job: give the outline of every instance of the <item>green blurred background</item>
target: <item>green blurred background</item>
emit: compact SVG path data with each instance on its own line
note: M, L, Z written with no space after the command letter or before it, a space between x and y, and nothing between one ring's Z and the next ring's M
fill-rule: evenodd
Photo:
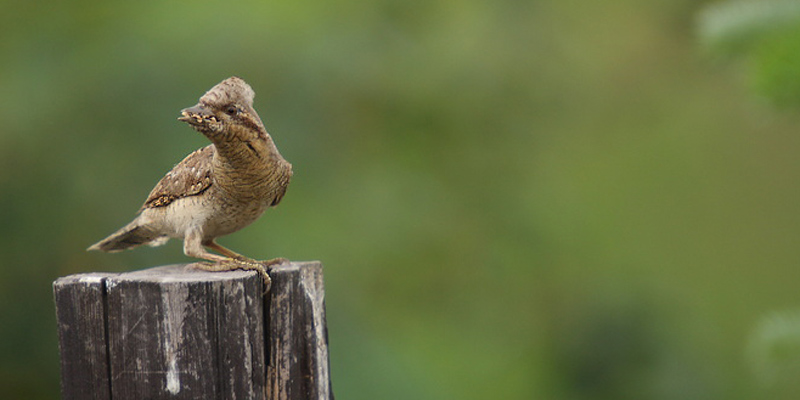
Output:
M797 2L772 0L771 7L683 0L541 1L530 0L207 2L145 0L136 2L5 2L0 19L0 371L0 398L53 399L59 394L58 350L51 284L58 276L91 271L124 271L186 261L179 242L112 255L84 252L85 248L129 221L159 177L206 140L176 120L180 109L194 104L207 89L230 75L242 76L257 91L255 106L296 175L282 204L253 225L220 242L255 258L318 259L324 261L333 388L340 399L791 399L800 394L800 293L800 156L800 20Z

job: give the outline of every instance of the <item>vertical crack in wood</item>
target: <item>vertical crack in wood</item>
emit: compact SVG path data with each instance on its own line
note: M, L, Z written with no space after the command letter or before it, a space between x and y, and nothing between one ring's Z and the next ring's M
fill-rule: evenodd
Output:
M262 297L262 302L264 307L261 311L262 315L262 324L264 324L264 331L262 332L264 336L264 382L264 399L274 400L269 394L270 382L273 375L272 358L270 358L272 354L272 345L270 339L270 331L272 328L272 322L270 319L270 311L272 308L272 293L275 289L275 284L273 283L268 293L267 291L266 284ZM269 270L270 276L272 276L272 270Z
M109 321L108 290L107 285L108 279L107 277L103 277L100 284L101 290L101 303L102 309L103 331L105 346L105 355L108 396L109 400L113 399L113 395L111 373L111 354L109 346Z
M311 324L307 336L307 341L311 355L309 359L311 376L318 380L311 383L317 398L329 399L330 395L329 385L324 384L329 381L327 336L325 318L323 272L321 268L305 268L301 270L302 277L301 281L304 287L303 291L310 305L311 311Z

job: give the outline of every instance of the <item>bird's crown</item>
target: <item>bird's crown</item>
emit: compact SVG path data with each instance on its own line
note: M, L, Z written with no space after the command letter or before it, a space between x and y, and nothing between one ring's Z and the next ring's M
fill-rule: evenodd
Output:
M234 76L220 82L204 94L200 99L200 103L216 106L222 106L234 103L252 107L253 101L255 94L252 88L245 81L238 77Z

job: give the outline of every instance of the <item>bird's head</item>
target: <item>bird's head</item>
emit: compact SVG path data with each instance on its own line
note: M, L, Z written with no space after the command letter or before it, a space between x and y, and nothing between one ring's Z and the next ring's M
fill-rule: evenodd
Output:
M267 133L260 118L253 108L254 91L243 79L234 76L223 81L212 88L201 97L197 105L182 110L179 120L187 123L215 143L238 141L245 142L257 141L268 137Z

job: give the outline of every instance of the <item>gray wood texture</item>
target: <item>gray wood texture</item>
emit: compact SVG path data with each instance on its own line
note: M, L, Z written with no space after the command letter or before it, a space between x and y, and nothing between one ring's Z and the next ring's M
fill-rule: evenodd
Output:
M68 399L333 399L329 371L322 265L318 262L282 264L271 268L272 288L265 294L263 280L253 271L238 271L215 273L187 269L185 265L174 265L121 274L103 273L82 274L59 278L54 284L62 369L62 398Z
M329 374L329 363L322 268L311 268L295 264L282 269L282 274L272 274L272 287L269 304L268 336L269 340L267 377L270 399L333 399Z
M54 294L56 305L57 319L59 323L59 341L61 356L62 384L62 394L64 399L80 399L107 400L111 399L109 378L108 349L105 321L106 317L105 290L106 274L81 274L60 278L54 284Z

